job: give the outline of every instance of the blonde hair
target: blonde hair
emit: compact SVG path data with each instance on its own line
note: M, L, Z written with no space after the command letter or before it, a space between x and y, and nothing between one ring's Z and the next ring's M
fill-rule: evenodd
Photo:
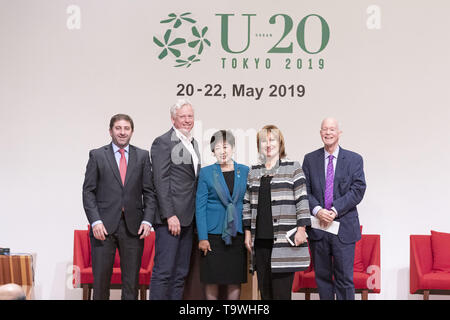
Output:
M257 147L258 153L261 153L260 148L260 144L262 136L266 136L270 133L273 132L277 137L278 135L279 145L279 150L280 158L284 158L286 157L285 144L284 136L277 126L273 125L265 125L257 134Z

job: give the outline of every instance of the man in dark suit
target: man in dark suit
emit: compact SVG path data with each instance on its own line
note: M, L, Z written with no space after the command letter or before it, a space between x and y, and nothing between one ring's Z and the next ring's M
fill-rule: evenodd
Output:
M134 125L132 120L128 115L118 114L111 118L109 131L112 139L111 143L98 149L90 150L83 188L83 205L91 227L90 235L91 241L92 263L94 282L94 299L109 299L110 284L116 250L119 249L120 263L122 278L122 299L137 299L139 273L144 245L144 238L150 234L151 224L156 207L156 201L152 181L152 170L148 151L142 150L129 144L134 130Z
M167 132L154 140L151 149L151 157L153 165L153 178L158 201L158 210L152 223L155 230L156 242L154 266L150 288L150 300L182 300L185 281L189 271L190 258L193 242L193 227L195 208L195 199L198 174L200 170L200 156L196 140L192 137L191 132L194 125L194 111L192 105L186 100L179 100L170 110L173 127Z
M324 147L306 155L302 167L306 177L308 197L311 212L318 218L322 227L326 228L334 221L340 222L338 235L318 229L312 228L308 231L310 245L320 299L335 299L335 293L338 300L354 300L354 294L353 269L355 244L361 237L357 206L363 198L366 186L363 168L363 158L358 154L344 149L339 146L339 139L342 133L336 120L328 117L322 121L320 132Z

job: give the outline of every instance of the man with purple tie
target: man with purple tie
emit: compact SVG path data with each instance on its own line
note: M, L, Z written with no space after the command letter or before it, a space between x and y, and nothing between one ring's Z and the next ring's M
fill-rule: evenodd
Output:
M358 154L344 149L339 146L339 139L342 133L336 119L327 118L322 121L320 132L324 147L310 153L305 156L302 168L306 177L308 197L311 213L320 220L320 225L325 231L317 228L310 228L308 233L315 273L320 299L325 300L354 300L355 292L353 278L354 250L356 242L361 239L360 225L356 206L360 203L364 195L366 186L363 168L363 158ZM326 231L327 227L334 221L339 222L339 229L337 235Z

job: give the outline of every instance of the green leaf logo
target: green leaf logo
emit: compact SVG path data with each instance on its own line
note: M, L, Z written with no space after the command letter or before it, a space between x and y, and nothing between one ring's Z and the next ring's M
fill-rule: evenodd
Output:
M186 17L192 13L188 12L186 13L184 13L178 16L174 13L171 13L168 15L169 19L163 20L159 22L162 23L170 23L174 21L175 21L173 28L177 28L181 26L183 21L186 21L192 23L196 23L196 20L193 19L188 17Z
M167 56L168 50L176 57L178 57L182 54L179 50L172 48L172 46L181 44L186 42L186 40L181 38L177 38L171 42L169 44L169 40L171 33L171 29L168 29L165 34L164 37L164 43L159 40L155 37L153 39L154 43L160 47L161 47L165 48L163 50L158 57L160 60Z
M176 65L175 66L175 67L179 67L186 66L186 68L190 67L192 64L192 63L200 61L199 59L195 59L196 57L196 55L189 56L187 60L179 59L177 59L176 62L180 64Z
M205 38L204 38L208 28L206 27L205 26L202 30L201 36L195 25L192 28L192 34L196 37L200 39L189 42L188 46L192 48L194 48L198 45L199 45L198 52L199 56L203 51L204 45L204 43L208 45L208 46L212 46L211 45L210 41Z
M169 25L169 28L166 29L163 36L159 38L156 36L153 37L153 41L155 45L162 49L158 55L158 59L162 60L171 55L176 63L174 66L178 68L183 67L189 68L193 64L200 61L200 57L205 51L205 47L211 47L211 43L206 37L208 29L206 26L201 29L196 25L197 21L191 17L192 13L190 12L179 14L169 13L167 17L160 21L160 25Z

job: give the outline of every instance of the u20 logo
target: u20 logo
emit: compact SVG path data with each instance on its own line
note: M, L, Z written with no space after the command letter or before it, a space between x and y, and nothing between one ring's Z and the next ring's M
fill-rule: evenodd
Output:
M160 48L158 59L163 60L171 59L175 62L174 67L184 67L188 68L193 64L199 62L203 53L212 45L208 37L208 27L199 25L196 19L192 17L192 13L187 12L181 14L171 13L159 23L167 28L164 33L153 37L154 44ZM313 55L320 53L327 47L330 39L330 28L326 20L318 14L309 14L304 17L296 24L295 33L295 39L300 49L306 54ZM241 14L247 21L246 27L243 31L244 37L244 44L238 48L230 48L230 37L229 26L235 15L227 13L219 13L214 15L220 18L220 41L222 49L227 53L234 55L244 53L250 48L252 34L252 18L256 17L256 14ZM283 32L278 41L276 41L269 46L267 53L272 54L280 53L291 54L294 52L294 42L287 42L289 36L294 29L295 25L294 21L289 15L280 13L271 16L268 21L272 26L278 23L284 23ZM312 20L320 21L320 47L312 49L306 42L306 33L309 32L307 25Z
M296 30L296 39L299 46L303 51L309 54L316 54L322 52L326 47L330 38L330 29L326 20L319 15L315 14L311 14L304 17L298 24ZM236 54L245 52L250 47L251 25L251 18L257 15L255 14L241 14L247 17L247 42L243 50L237 51L231 50L229 46L229 17L235 14L215 14L221 17L221 44L223 49L227 52ZM277 17L281 17L284 22L284 30L282 35L278 42L270 49L269 48L268 53L293 53L293 45L292 41L287 47L280 47L279 45L292 30L294 25L292 18L288 15L284 14L277 14L270 17L269 22L271 24L276 24L277 20ZM321 44L319 49L315 51L308 49L305 40L305 30L307 21L314 17L318 18L321 24Z

